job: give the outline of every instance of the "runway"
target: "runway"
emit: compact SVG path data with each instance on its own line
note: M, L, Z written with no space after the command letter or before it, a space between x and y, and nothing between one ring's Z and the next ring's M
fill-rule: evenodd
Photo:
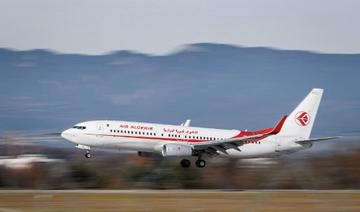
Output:
M133 190L2 190L0 193L0 211L62 211L66 210L87 211L165 211L171 210L174 211L305 211L336 211L340 210L349 211L360 211L360 190Z

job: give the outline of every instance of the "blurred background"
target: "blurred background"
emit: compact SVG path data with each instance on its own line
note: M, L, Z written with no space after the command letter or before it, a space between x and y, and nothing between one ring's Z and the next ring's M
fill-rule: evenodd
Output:
M360 30L358 26L360 3L356 1L309 0L305 1L167 1L47 1L43 0L21 1L0 1L0 188L68 189L89 188L124 189L144 188L165 189L199 188L244 189L360 189L360 165L359 120L360 114L360 53ZM136 152L93 151L94 157L88 160L83 157L83 152L64 140L53 139L52 135L83 121L101 119L136 121L178 124L192 118L192 126L253 130L272 126L284 114L289 113L313 87L325 88L325 92L313 131L313 137L343 135L341 139L317 143L311 149L280 158L248 160L211 159L205 169L182 169L176 159L144 158L137 156ZM42 134L50 135L47 139L35 137Z
M360 162L358 138L348 138L317 145L312 149L279 158L269 159L257 159L235 160L223 158L214 158L208 161L207 167L203 169L194 167L187 169L180 167L178 159L148 158L139 157L136 153L123 153L107 151L93 151L92 159L84 159L83 152L72 147L61 148L38 145L29 145L27 141L22 142L18 139L8 139L9 144L2 144L0 151L1 155L0 160L0 187L4 189L17 189L21 188L32 189L173 189L316 189L360 189Z

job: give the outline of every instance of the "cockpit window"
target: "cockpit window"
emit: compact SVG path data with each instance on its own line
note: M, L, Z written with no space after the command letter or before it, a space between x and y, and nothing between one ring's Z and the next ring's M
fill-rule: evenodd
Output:
M73 128L83 130L87 128L84 126L74 126Z

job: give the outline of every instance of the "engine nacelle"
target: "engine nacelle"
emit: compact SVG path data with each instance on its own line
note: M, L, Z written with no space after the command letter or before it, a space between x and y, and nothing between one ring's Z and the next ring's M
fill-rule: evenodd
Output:
M166 144L162 146L162 148L161 152L164 157L175 156L192 156L193 154L193 149L191 146L178 144Z

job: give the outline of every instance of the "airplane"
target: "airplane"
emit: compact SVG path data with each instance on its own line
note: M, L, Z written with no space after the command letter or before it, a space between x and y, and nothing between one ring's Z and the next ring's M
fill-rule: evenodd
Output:
M61 133L63 138L75 144L77 148L85 150L85 158L91 158L90 150L94 148L113 149L137 151L139 156L149 157L156 156L182 158L180 165L185 168L192 166L189 158L196 157L195 165L200 168L206 167L206 162L203 157L211 157L218 156L236 158L268 158L296 152L305 149L310 148L314 142L325 140L333 139L338 137L309 138L311 133L323 93L323 89L317 88L313 88L310 92L296 108L291 112L289 116L283 116L281 120L273 127L254 131L240 130L231 130L195 127L190 126L190 119L180 125L172 125L138 122L103 120L98 120L79 123Z

